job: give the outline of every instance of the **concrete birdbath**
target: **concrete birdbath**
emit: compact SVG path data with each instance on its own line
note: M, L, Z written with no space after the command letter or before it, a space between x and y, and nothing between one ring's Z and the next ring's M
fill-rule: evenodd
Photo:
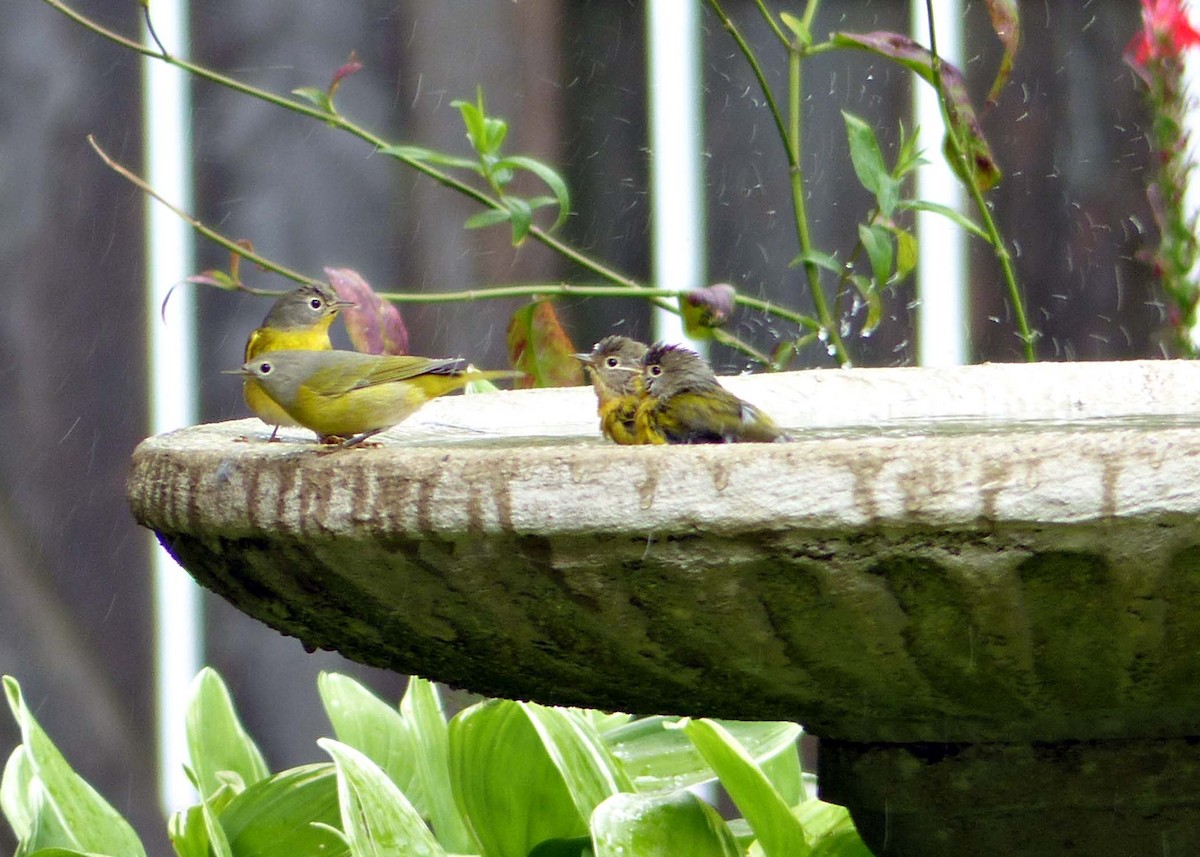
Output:
M279 443L237 442L268 433L256 420L201 426L146 440L135 452L128 492L136 519L154 530L196 580L285 634L358 660L500 696L637 712L799 721L820 738L820 782L824 798L849 805L864 837L878 855L1200 854L1200 466L1199 363L1162 361L801 372L730 379L729 386L801 436L796 444L621 448L599 439L590 388L443 398L383 437L383 447L321 455L299 429Z

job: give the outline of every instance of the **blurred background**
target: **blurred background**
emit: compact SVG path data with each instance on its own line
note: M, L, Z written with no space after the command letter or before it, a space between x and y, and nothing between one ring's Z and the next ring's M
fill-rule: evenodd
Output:
M143 197L101 163L84 140L89 132L117 159L137 170L141 161L139 60L35 0L0 0L0 269L8 308L0 326L0 672L18 677L32 708L75 767L132 820L153 853L168 853L155 787L150 535L134 526L123 499L130 451L148 432L146 331L162 321L144 311ZM645 9L637 2L412 0L261 0L255 4L207 0L192 10L193 60L276 93L325 84L353 48L365 66L337 94L340 112L396 141L468 154L455 98L471 99L482 84L490 111L510 122L507 150L553 163L569 181L575 212L561 232L571 243L631 276L649 279ZM1120 54L1139 24L1139 5L1126 0L1046 0L1021 4L1025 38L1012 81L983 124L1006 177L989 198L1012 248L1043 360L1159 357L1163 312L1148 267L1135 258L1156 241L1144 191L1148 154L1141 94ZM506 227L465 232L474 205L325 126L199 81L193 88L197 216L290 268L318 276L325 265L355 268L378 290L433 291L527 282L591 280L533 241L512 249ZM706 9L703 61L708 279L808 311L798 271L785 161L745 60ZM317 671L336 668L361 677L386 697L399 697L404 679L312 653L206 595L206 660L227 679L243 717L274 770L323 758L313 741L329 731L314 688ZM805 163L816 245L846 254L870 200L852 176L840 109L864 115L891 144L908 107L911 76L866 54L839 52L810 61ZM244 417L238 381L218 372L239 365L246 336L268 310L268 300L199 287L201 414L205 421ZM468 354L479 366L504 366L506 322L520 300L405 307L413 354ZM1012 315L989 248L974 244L969 286L972 361L1020 360ZM887 293L884 322L874 336L849 343L859 366L912 365L915 293L905 284ZM610 331L651 337L647 308L634 299L560 301L559 311L581 351ZM908 30L908 0L825 0L814 30ZM967 3L965 70L978 104L991 81L1000 52L983 3ZM786 67L750 0L726 0L776 85L785 86ZM79 0L73 6L125 35L140 32L138 3ZM795 330L742 310L731 329L767 350ZM223 249L200 243L197 270L228 265ZM248 285L284 290L290 283L243 266ZM712 358L724 374L747 368L744 358L718 348ZM0 754L19 740L6 712L0 712ZM829 368L825 349L814 345L794 365Z

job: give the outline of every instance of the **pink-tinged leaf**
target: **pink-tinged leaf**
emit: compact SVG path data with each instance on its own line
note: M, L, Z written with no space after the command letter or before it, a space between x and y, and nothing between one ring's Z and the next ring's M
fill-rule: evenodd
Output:
M345 79L357 73L363 69L364 65L358 58L356 52L352 49L346 62L336 70L332 77L331 81L327 90L327 95L331 103L335 94L342 83Z
M686 334L692 339L711 338L714 329L723 326L731 317L735 305L736 291L733 286L725 283L720 283L707 287L690 291L678 298Z
M236 291L242 286L226 272L214 269L210 269L199 274L186 277L183 282L200 285L206 285L229 291Z
M516 382L518 387L578 386L584 383L582 365L575 356L576 349L563 328L551 301L539 300L522 306L514 314L507 329L507 342L510 359L514 368L526 374Z
M998 183L1002 175L986 140L977 116L971 104L963 76L955 66L943 60L940 64L940 75L946 99L946 109L951 129L962 145L968 175L959 175L963 181L972 183L982 191L989 190ZM907 36L893 32L879 31L865 34L839 33L833 34L832 41L839 46L863 49L896 62L911 70L932 85L936 85L932 55L928 50ZM958 171L957 159L948 156L949 163ZM945 149L950 145L947 139Z
M992 26L1003 46L1003 55L994 80L987 98L987 103L990 107L997 102L1001 91L1009 80L1021 39L1020 15L1016 0L986 0Z
M355 306L342 310L342 316L352 344L356 350L364 353L401 355L408 354L408 333L398 308L393 304L380 298L360 275L351 269L326 267L325 272L330 285L341 300L354 302Z

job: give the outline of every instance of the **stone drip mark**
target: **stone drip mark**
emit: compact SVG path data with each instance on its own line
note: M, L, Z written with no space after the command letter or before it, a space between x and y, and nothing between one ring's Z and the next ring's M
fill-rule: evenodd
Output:
M1102 482L1100 516L1108 518L1117 515L1117 482L1122 468L1115 456L1105 454L1101 458L1102 471L1101 476Z
M709 461L709 469L717 494L723 493L728 486L730 475L730 469L725 462L718 460Z
M653 505L659 482L660 474L656 465L652 462L647 462L645 469L645 480L637 484L640 509L649 510Z
M1010 472L1008 466L1002 462L986 459L980 463L980 485L979 490L982 508L981 514L985 520L994 522L997 517L999 496L1006 486Z
M871 522L877 521L881 514L878 500L875 493L875 485L884 466L882 458L868 457L872 451L864 450L860 457L845 457L842 462L851 475L853 482L852 491L854 504L865 518Z

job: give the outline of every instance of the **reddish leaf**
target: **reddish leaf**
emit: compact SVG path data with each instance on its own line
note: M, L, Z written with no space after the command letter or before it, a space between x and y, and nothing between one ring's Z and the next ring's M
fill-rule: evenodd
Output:
M981 190L988 190L998 183L1002 174L991 152L976 114L970 102L964 78L957 68L943 60L940 65L940 75L947 102L946 106L951 128L962 144L969 174L960 178L973 184ZM936 85L931 53L908 36L892 32L880 31L864 34L838 33L833 35L833 41L840 46L863 49L892 60L910 69L932 85ZM949 162L957 169L955 158L948 158Z
M408 354L408 333L398 308L393 304L380 298L357 272L346 268L325 268L325 272L331 286L341 300L354 302L355 306L342 310L342 315L351 341L356 350L364 353L401 355Z
M1020 17L1016 0L986 0L992 25L1003 46L1003 56L987 98L988 106L994 105L998 99L1000 92L1009 80L1021 39Z
M507 345L512 366L526 374L516 384L520 387L578 386L584 383L582 365L574 355L576 350L560 322L551 301L539 300L522 306L514 314L507 329Z
M327 95L331 103L334 96L344 79L360 71L364 68L364 64L358 59L356 52L352 49L346 62L336 70L332 77L331 81L327 90Z
M736 290L732 285L721 283L704 288L690 291L678 299L686 334L692 339L711 338L713 329L723 326L731 317L735 304Z

